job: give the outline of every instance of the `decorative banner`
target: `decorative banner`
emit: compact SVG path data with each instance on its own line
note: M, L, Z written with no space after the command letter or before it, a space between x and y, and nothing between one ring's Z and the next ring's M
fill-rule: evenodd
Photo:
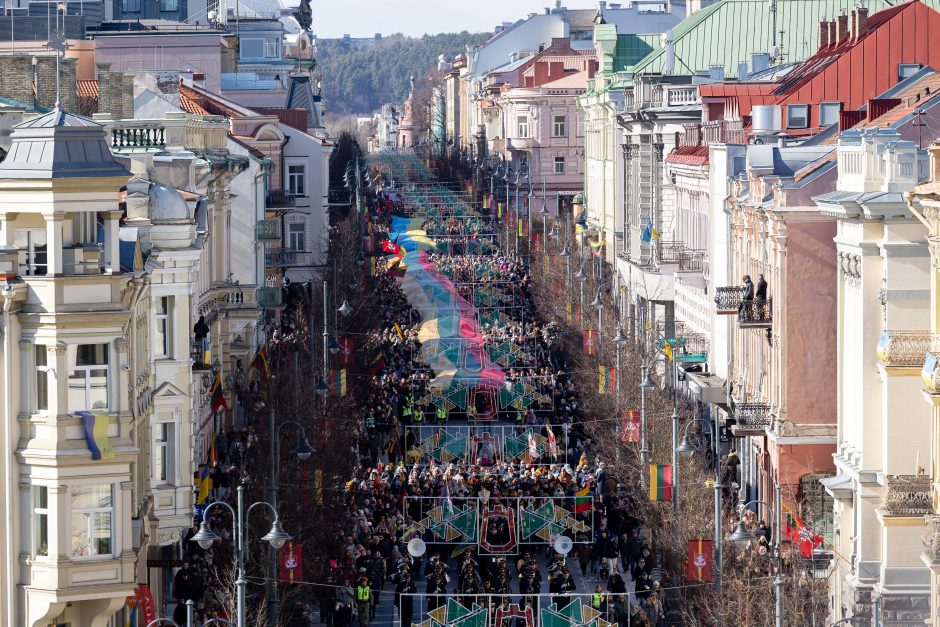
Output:
M543 233L532 233L531 253L543 253L543 248L542 244L543 242ZM547 266L547 259L546 264Z
M498 504L492 507L483 507L482 532L479 539L479 546L483 551L493 554L504 554L513 552L517 546L516 527L516 517L514 509Z
M354 339L350 337L342 337L338 342L340 346L339 353L339 359L340 365L346 367L354 365L355 349Z
M583 331L583 351L585 355L592 356L596 355L597 348L596 344L597 340L597 330L591 329L587 329Z
M267 381L271 376L267 352L266 346L261 346L250 364L250 368L256 369L259 373L264 381Z
M611 623L604 619L602 611L583 603L581 597L577 597L565 606L560 608L553 602L549 606L540 608L540 627L616 627L616 623Z
M598 365L599 372L598 393L602 395L608 393L615 393L617 381L616 372L616 368L608 368L603 365Z
M83 419L85 439L93 460L111 460L114 456L114 451L108 436L109 416L105 410L82 410L75 413Z
M622 429L621 442L630 443L638 443L640 439L641 422L639 412L633 410L622 413L621 417L621 427Z
M279 565L280 581L292 584L303 579L302 556L302 546L289 540L279 551Z
M672 497L672 465L661 465L649 464L649 496L650 500L656 502L671 501Z
M713 562L713 540L696 539L688 541L688 555L686 563L686 581L690 582L709 583L712 581Z

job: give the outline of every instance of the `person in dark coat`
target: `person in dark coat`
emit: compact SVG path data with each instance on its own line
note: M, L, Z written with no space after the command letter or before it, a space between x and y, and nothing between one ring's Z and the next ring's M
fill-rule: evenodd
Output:
M395 605L398 609L401 623L403 626L412 624L413 610L413 597L409 595L416 593L417 589L413 582L410 573L405 573L396 587L395 594Z
M754 296L756 300L762 301L766 301L767 297L767 290L768 286L763 274L759 274L756 286L756 291Z

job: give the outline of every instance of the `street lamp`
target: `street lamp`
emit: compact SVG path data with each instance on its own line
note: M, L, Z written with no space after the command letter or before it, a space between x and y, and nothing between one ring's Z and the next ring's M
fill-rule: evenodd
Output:
M216 501L208 505L203 513L203 518L199 530L191 539L205 549L210 548L214 542L221 540L220 536L211 530L209 525L210 513L215 507L222 507L229 510L233 518L233 534L236 540L237 592L237 627L245 627L246 623L245 596L247 581L245 577L245 556L247 552L246 539L246 523L251 511L258 506L268 507L274 515L274 521L271 529L262 539L276 549L292 538L281 527L278 513L275 507L266 501L260 501L252 504L245 511L244 502L244 485L239 485L237 489L237 510L223 501Z
M346 318L353 311L348 302L345 298L342 304L337 311Z
M776 574L774 581L775 591L775 627L783 627L783 595L782 560L780 533L781 489L778 483L775 487L775 501L776 507L772 507L768 503L758 500L753 500L741 506L741 516L734 532L728 537L732 542L743 544L754 539L754 534L748 531L744 525L743 515L749 505L753 504L764 505L774 517L771 534L774 539L777 565Z
M640 433L641 445L640 449L641 463L641 482L645 483L647 467L647 455L648 451L646 441L646 395L647 391L654 389L655 385L650 376L648 371L648 367L644 365L642 368L642 380L639 386L641 393L641 422Z

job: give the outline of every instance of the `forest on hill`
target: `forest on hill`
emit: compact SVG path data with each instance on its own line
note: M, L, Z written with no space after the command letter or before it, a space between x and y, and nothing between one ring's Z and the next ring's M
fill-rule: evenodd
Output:
M437 67L438 56L442 54L448 62L471 46L486 41L488 34L472 34L465 31L412 38L398 34L384 37L379 41L367 46L357 46L354 40L318 40L317 45L317 59L326 109L333 115L361 115L373 113L387 103L402 103L407 97L410 77L414 76L420 87L421 78L429 71Z

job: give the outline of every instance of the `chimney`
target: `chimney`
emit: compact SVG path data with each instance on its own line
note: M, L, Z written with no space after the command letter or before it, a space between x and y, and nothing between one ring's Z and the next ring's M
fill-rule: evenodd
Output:
M725 69L723 65L710 65L709 70L709 78L719 81L724 81L724 69Z
M868 11L867 7L860 5L853 10L853 21L852 38L856 41L866 34L868 29L867 25Z
M598 5L598 10L602 12L606 9L607 4L605 0L599 0Z
M749 73L748 68L748 64L745 62L739 62L738 66L738 70L737 79L741 81L745 80Z
M848 16L843 8L837 19L837 36L836 43L841 43L849 35L848 24Z
M829 44L829 28L827 20L822 20L819 24L819 50L825 49Z
M837 43L836 21L835 19L827 22L828 30L828 42L830 47L834 47Z

